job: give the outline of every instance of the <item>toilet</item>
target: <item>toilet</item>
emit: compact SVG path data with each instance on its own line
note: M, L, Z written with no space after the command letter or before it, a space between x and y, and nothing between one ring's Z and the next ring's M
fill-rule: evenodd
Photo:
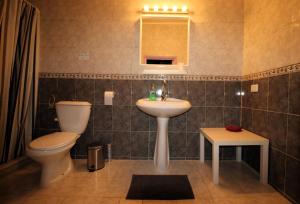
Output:
M41 186L46 186L52 183L61 178L72 170L73 164L70 155L70 149L75 145L76 141L81 135L85 130L87 126L90 114L91 109L91 105L89 102L79 101L61 101L55 104L55 105L61 132L57 132L42 136L32 141L26 149L27 156L42 164Z

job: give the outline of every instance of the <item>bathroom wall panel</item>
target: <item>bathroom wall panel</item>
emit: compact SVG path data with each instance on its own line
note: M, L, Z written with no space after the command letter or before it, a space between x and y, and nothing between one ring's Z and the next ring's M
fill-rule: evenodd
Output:
M271 146L283 152L286 152L287 124L288 123L287 118L287 114L278 113L272 112L268 112L267 129L267 138L269 139Z
M132 105L134 106L137 100L143 98L147 96L152 84L156 85L155 86L155 87L162 82L156 81L135 80L133 81L132 82Z
M93 104L94 104L94 94L95 96L94 90L95 92L94 86L95 80L89 79L75 79L75 96L76 100L80 100L87 101Z
M146 114L139 109L135 106L134 106L132 107L131 108L131 130L134 131L149 131L149 115Z
M113 132L111 131L104 131L94 130L94 136L93 140L97 143L102 144L111 144L113 141ZM84 155L87 153L82 154Z
M192 105L193 106L205 106L205 81L188 81L188 99Z
M253 131L252 122L252 109L248 108L242 108L242 113L241 118L242 116L241 124L242 128L252 131Z
M149 115L150 122L149 120L150 131L157 131L157 121L156 117L150 116Z
M224 98L224 82L220 81L209 81L207 82L206 83L206 106L224 106Z
M113 135L112 150L112 154L113 158L120 159L130 159L131 149L131 145L130 134L129 130L128 132L124 131L113 131Z
M92 107L94 115L93 121L94 119L94 129L97 130L104 130L102 131L108 130L112 130L112 108L111 106L99 105L95 105Z
M131 142L130 147L131 145L131 158L136 159L147 159L148 157L148 151L149 137L149 133L148 131L144 132L138 131L139 132L133 131L132 131L130 136Z
M66 100L74 100L76 99L75 84L75 79L60 79L59 81L58 79L57 95L56 99L57 101Z
M205 127L205 107L192 107L187 113L187 131L190 132L199 132L199 128L204 127Z
M299 179L300 181L300 170L299 172L300 166L300 161L298 160L296 160L291 157L287 157L286 165L286 169L285 188L285 193L295 201L295 203L299 203L300 201L300 193L299 195L300 184Z
M259 90L258 92L250 92L251 100L251 105L253 108L260 109L267 109L268 97L269 79L270 78L263 78L265 79L253 80L252 84L258 84ZM248 90L250 90L249 88Z
M299 183L294 182L297 178L299 182L300 140L300 114L299 110L300 76L299 72L291 72L281 75L262 78L254 80L242 81L242 88L245 94L242 98L242 127L248 130L256 133L270 140L270 156L269 165L270 171L269 182L277 189L282 192L295 202L300 202L298 190L297 194L294 189L299 189ZM259 148L253 147L243 147L243 160L249 164L253 168L259 172ZM255 84L259 83L259 93L251 93L250 88L251 84Z
M299 27L300 17L299 11L300 5L300 1L296 0L290 0L286 1L278 0L273 0L271 4L269 0L252 1L254 0L244 0L244 27L243 70L243 75L257 73L275 68L297 63L300 61L300 51L299 42L300 31Z
M248 108L252 107L253 100L251 96L251 91L250 87L252 83L252 80L248 80L250 81L243 81L241 86L242 88L243 93L244 91L244 96L242 96L242 107L244 107Z
M115 94L114 97L113 101L114 105L119 106L130 106L131 104L132 85L132 81L128 80L114 80L113 83L113 90Z
M199 134L197 133L187 133L187 137L186 156L187 159L199 158L200 154L200 149L199 145L195 145L195 144L199 144L200 142Z
M59 129L59 128L58 121L57 123L54 119L56 118L56 112L54 108L49 108L48 104L41 104L39 105L38 114L38 122L39 128L46 129Z
M240 81L234 82L229 82L225 81L225 106L236 107L240 108L241 106L241 99L240 95L237 94L241 92L241 83Z
M148 159L153 159L154 155L156 140L156 138L157 132L151 131L149 134L149 143L148 148L149 146L148 155Z
M168 127L168 131L173 132L186 132L187 130L187 113L186 113L179 115L180 116L170 118L169 121Z
M170 158L178 158L185 159L186 157L186 146L187 136L186 132L169 132L168 134L169 140L169 144Z
M39 80L38 88L39 86L38 93L38 99L40 103L48 103L51 96L57 96L58 86L57 79L49 79L45 78L47 79Z
M183 99L187 99L188 85L187 81L170 81L169 85L168 83L169 97L171 97Z
M268 117L268 113L267 111L257 110L253 110L252 113L252 122L253 132L264 137L268 136L267 135L267 128Z
M293 115L289 115L288 118L288 126L287 145L287 153L300 160L300 116Z
M112 126L114 131L131 131L131 107L129 106L113 106L112 123L113 124Z
M224 127L224 108L222 107L206 107L205 120L205 127Z
M240 125L241 113L241 109L239 108L231 108L225 107L224 110L224 123L225 127L227 125Z
M151 84L154 83L157 89L161 87L163 81L155 80L121 80L99 79L79 79L57 78L40 78L39 83L39 103L38 114L35 137L41 136L50 132L59 131L59 127L58 122L54 121L56 114L54 107L49 108L48 101L52 94L55 96L57 101L62 100L86 100L92 103L91 117L86 131L77 142L71 153L73 158L86 158L87 145L95 142L102 143L113 143L113 158L124 159L153 159L157 125L156 118L148 115L139 110L135 105L136 99L147 97ZM188 112L176 117L170 118L169 126L170 136L170 153L172 159L199 159L199 127L222 127L226 124L240 124L240 108L236 107L240 99L236 98L236 90L239 90L242 83L222 81L217 82L207 81L177 81L169 80L170 97L193 98L192 107ZM214 92L208 94L213 95L216 89L220 98L222 106L211 107L206 106L208 98L205 97L205 92ZM112 90L116 92L116 96L114 99L113 106L108 106L104 105L104 91L110 91ZM220 151L220 157L224 159L233 159L235 156L235 148L228 148ZM211 159L211 147L206 141L206 158ZM205 84L212 84L213 88L205 91ZM224 100L225 92L229 102L224 107ZM126 135L124 139L119 137ZM227 83L227 88L223 85Z
M269 179L270 183L278 189L278 190L283 191L284 191L285 175L285 171L286 155L281 153L281 152L276 150L276 149L271 148L270 151L270 162L269 167L270 169L269 174L270 174Z
M92 81L94 81L94 87L91 88L94 89L94 103L97 104L104 104L104 92L107 91L112 91L112 80L103 80L97 79Z
M289 91L289 113L300 115L300 108L299 104L300 98L300 72L298 72L290 74Z
M53 1L41 0L29 0L41 10L41 72L47 72L70 73L98 73L109 74L113 73L124 74L141 74L144 68L139 63L139 22L140 12L144 4L148 4L152 7L157 3L162 6L161 2L132 1L128 0L120 1L113 0L97 1L76 0L76 3L68 0ZM205 0L189 1L178 0L175 2L168 2L169 6L186 4L191 11L190 15L192 20L190 36L190 64L188 67L189 74L216 75L240 75L242 70L243 48L243 29L244 25L243 20L243 0L228 0L220 5L219 1L209 1ZM87 53L89 60L80 59Z
M268 109L272 111L283 112L288 112L288 91L289 75L281 75L279 76L271 77L269 83L270 88L269 90Z

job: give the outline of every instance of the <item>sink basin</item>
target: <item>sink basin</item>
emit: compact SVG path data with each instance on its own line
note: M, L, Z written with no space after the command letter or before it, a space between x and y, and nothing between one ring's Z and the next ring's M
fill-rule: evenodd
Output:
M140 109L144 112L150 115L158 117L173 117L181 114L185 112L191 108L191 104L188 101L174 98L167 98L166 101L161 101L160 98L155 101L151 101L147 98L143 98L145 99L139 99L136 103L139 109Z
M137 107L144 112L150 115L157 117L157 129L156 142L154 156L154 165L158 171L163 172L167 170L169 165L169 155L168 134L168 125L169 117L173 117L181 114L187 111L191 108L190 101L173 98L169 98L165 101L161 101L160 98L155 101L151 101L147 98L143 99L139 99L136 103Z

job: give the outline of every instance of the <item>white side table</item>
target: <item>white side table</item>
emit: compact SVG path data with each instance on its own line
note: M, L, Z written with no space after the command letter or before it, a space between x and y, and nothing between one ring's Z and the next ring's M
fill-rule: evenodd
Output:
M241 162L241 146L246 145L260 145L260 182L267 184L268 182L268 162L269 144L269 140L265 138L248 131L244 130L240 132L232 132L228 131L224 128L200 128L200 162L204 163L205 151L204 138L208 139L208 141L212 143L212 161L213 181L215 184L219 184L219 146L236 146L236 160Z

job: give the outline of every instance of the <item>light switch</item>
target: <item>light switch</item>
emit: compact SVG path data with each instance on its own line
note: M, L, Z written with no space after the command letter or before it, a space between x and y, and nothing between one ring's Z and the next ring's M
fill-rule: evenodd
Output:
M251 92L258 92L258 84L252 84L251 87Z
M84 60L85 61L90 59L90 57L89 52L80 52L78 58L80 60Z

